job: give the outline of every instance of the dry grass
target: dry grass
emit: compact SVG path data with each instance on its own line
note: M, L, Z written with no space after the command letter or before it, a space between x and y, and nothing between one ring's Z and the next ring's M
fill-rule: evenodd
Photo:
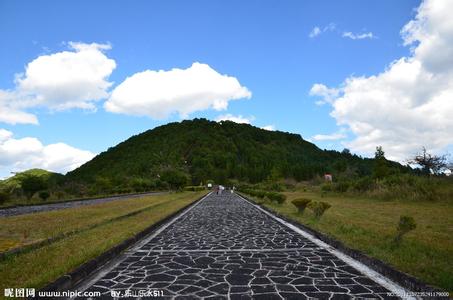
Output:
M168 195L157 195L131 199L114 201L98 204L82 206L66 209L4 218L0 218L0 252L6 251L12 248L19 247L70 232L82 230L110 220L136 211L153 207L169 200Z
M35 250L10 257L0 263L0 291L7 287L41 287L85 262L99 255L103 252L144 229L194 201L206 192L185 192L158 196L160 199L135 199L131 202L136 201L145 205L159 201L158 205L129 217L105 223L93 228L81 232L41 248ZM116 202L103 203L104 212L110 214L115 210L121 209ZM77 210L72 213L80 216L82 222L91 222L81 215L90 212L89 207L84 207L84 213ZM56 223L59 224L65 219L57 213L64 214L70 218L75 216L68 215L62 211L55 211L56 215L51 215L56 219L61 220ZM40 222L45 220L52 221L52 219L43 219L36 213L36 221ZM104 215L99 211L95 215L102 219ZM134 205L130 203L127 207L137 209ZM27 226L31 221L27 219L23 226ZM69 226L60 224L68 230ZM72 224L78 224L74 219ZM97 207L92 210L102 209ZM39 223L35 223L38 228ZM129 200L119 202L123 203Z
M285 203L281 205L265 202L264 205L290 218L344 242L349 247L360 250L371 256L382 260L402 271L413 275L428 283L442 288L448 291L453 291L453 208L451 201L433 202L385 201L354 197L344 197L332 194L324 195L314 192L298 192L285 193L288 198ZM291 204L291 200L300 197L309 198L316 201L324 201L332 205L319 222L314 219L309 209L302 215L298 213L296 208ZM400 247L392 248L391 243L396 231L396 226L401 215L408 215L414 217L418 227L406 235Z

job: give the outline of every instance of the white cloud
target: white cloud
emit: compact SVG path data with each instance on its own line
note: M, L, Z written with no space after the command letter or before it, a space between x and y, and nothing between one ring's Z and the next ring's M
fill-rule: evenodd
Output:
M261 128L269 131L275 131L276 129L275 125L268 125Z
M329 88L323 84L314 84L310 90L309 95L313 96L317 96L321 97L322 100L315 101L317 105L322 105L328 103L332 103L338 96L340 92L340 90L335 88Z
M51 110L64 110L74 108L95 110L94 102L109 97L108 89L113 83L106 81L117 65L114 60L107 57L104 53L111 46L95 43L89 44L69 42L70 50L46 55L41 55L26 65L24 73L17 74L15 80L16 86L14 91L0 90L0 121L12 124L21 123L37 124L37 117L23 110L35 107L45 107Z
M130 76L115 88L105 105L105 109L110 112L132 115L147 116L157 119L163 119L176 112L182 117L186 117L193 112L212 108L216 110L223 110L227 109L229 101L251 97L251 92L245 87L241 86L238 80L234 77L223 75L212 69L209 65L195 62L188 69L174 69L167 71L159 71L147 70Z
M38 120L36 116L32 114L22 111L19 109L11 106L11 99L14 99L16 97L14 92L0 90L0 122L11 124L13 125L18 124L38 124Z
M339 132L337 133L330 134L328 135L318 134L312 137L310 140L319 141L330 141L343 139L347 137L346 134Z
M13 133L4 129L0 129L0 176L7 176L12 171L23 171L32 168L40 168L56 172L65 173L76 168L94 157L93 152L78 149L63 143L59 143L44 145L36 138L28 137L17 139L13 138Z
M238 115L227 114L223 115L217 116L215 120L218 122L227 120L230 121L241 124L253 124L251 123L255 120L254 116L245 117L241 115ZM270 131L274 131L276 130L275 125L268 125L260 128Z
M372 32L363 33L357 34L355 34L351 32L343 32L342 37L349 38L353 40L367 39L371 39L375 38L375 37Z
M389 158L401 161L405 160L424 145L432 152L441 151L453 143L453 24L449 8L453 6L453 0L443 1L427 0L418 7L416 18L403 27L402 34L405 44L411 46L411 55L394 61L382 73L367 77L348 77L339 88L339 95L332 99L331 94L322 95L325 102L331 102L333 106L332 116L336 119L338 124L347 126L357 136L354 140L345 144L348 148L371 156L377 145L382 145Z
M325 32L332 31L333 31L336 29L336 25L337 24L333 23L328 24L328 25L321 29L320 27L316 26L313 28L309 34L310 39L311 38L314 38Z
M374 34L372 32L354 33L350 31L345 31L341 33L340 29L339 29L335 23L331 23L321 29L319 26L316 26L310 31L309 36L310 38L314 38L326 32L333 32L333 31L345 38L349 38L353 40L367 39L371 39L376 38Z
M309 37L312 38L313 38L319 35L320 33L321 35L321 30L317 25L316 28L315 26L309 34Z
M236 123L251 124L252 121L256 119L255 118L254 116L246 117L244 117L241 115L236 116L231 114L224 114L226 115L221 115L216 118L216 119L217 122L222 121L226 121L226 120L235 122Z

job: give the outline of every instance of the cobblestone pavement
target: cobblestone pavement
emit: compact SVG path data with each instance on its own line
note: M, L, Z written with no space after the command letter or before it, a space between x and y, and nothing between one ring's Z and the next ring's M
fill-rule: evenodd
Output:
M248 203L235 194L224 193L223 195L210 195L156 236L136 249L128 252L125 259L91 284L87 291L100 291L105 295L110 296L110 290L116 291L153 289L162 290L165 298L188 299L198 298L217 299L317 299L386 298L388 290L378 284L329 252L306 239Z
M23 206L8 208L0 209L0 217L6 217L27 214L39 212L56 210L70 208L79 206L97 204L112 201L123 200L161 194L164 192L151 192L149 193L137 194L131 195L115 196L103 198L90 199L84 200L76 200L64 202L56 203L52 203L40 205L35 205Z

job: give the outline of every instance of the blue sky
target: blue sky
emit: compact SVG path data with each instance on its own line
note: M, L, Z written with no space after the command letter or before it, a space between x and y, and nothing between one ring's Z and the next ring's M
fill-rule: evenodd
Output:
M375 143L380 142L392 152L394 137L385 139L385 134L365 147L357 145L364 129L357 129L357 120L351 117L354 113L332 116L333 112L340 110L335 101L350 101L346 78L369 78L389 70L393 61L406 57L417 57L411 49L424 42L416 38L414 44L405 43L400 32L407 23L421 15L420 2L415 0L385 1L119 1L0 1L0 90L5 94L0 99L0 127L3 131L4 141L13 140L22 147L28 147L24 138L31 138L40 143L43 149L48 145L63 143L75 149L98 153L133 135L162 124L187 118L204 117L215 120L222 116L240 116L258 127L273 125L274 129L298 133L321 147L340 150L347 146L359 154L369 155ZM227 109L215 110L212 105L184 114L175 107L158 119L151 112L143 116L130 113L130 103L115 113L104 109L104 103L114 98L117 104L129 100L124 97L113 97L114 90L127 78L147 70L153 71L178 69L189 70L195 62L205 65L214 73L236 78L239 84L234 92L222 94L227 104ZM66 51L77 52L70 42L80 45L105 45L91 47L116 64L103 79L113 84L103 90L107 94L94 101L87 100L93 107L85 108L70 107L61 109L53 104L60 99L46 100L37 89L26 69L33 60ZM20 168L42 165L63 171L70 167L59 162L43 162L38 151L33 159L21 152L4 146L4 159L0 158L0 177ZM34 115L39 124L1 119L1 111L8 108ZM231 100L240 87L252 94L248 99ZM436 150L446 150L451 143L443 141L430 147ZM320 84L333 96L325 100L326 92L312 90L315 84ZM189 105L193 99L178 95L181 104ZM394 150L393 158L398 159L408 152ZM146 89L147 81L152 78L143 76L140 86ZM65 84L54 93L68 95L63 89L69 87ZM51 67L44 76L52 82ZM146 94L154 92L147 88L143 101L147 101ZM18 78L27 83L18 84ZM416 36L415 29L408 33ZM37 71L46 72L45 66ZM38 73L33 80L40 80ZM147 106L150 112L155 107Z

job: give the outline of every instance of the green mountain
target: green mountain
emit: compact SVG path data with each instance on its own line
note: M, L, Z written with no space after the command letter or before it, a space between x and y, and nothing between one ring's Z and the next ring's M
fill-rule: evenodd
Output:
M327 172L344 172L348 170L358 175L371 175L374 160L361 158L346 151L341 152L321 150L313 144L304 140L301 135L277 131L269 131L245 124L239 124L228 121L216 122L203 119L193 119L161 126L134 136L97 156L77 169L67 174L68 181L89 182L108 180L119 183L132 179L164 180L168 182L165 177L184 176L194 184L211 180L221 183L229 179L235 179L245 182L255 183L270 179L293 178L299 181L309 179ZM400 164L392 163L399 168L403 168Z
M50 185L54 185L62 181L64 176L62 174L56 173L41 169L32 169L25 171L16 173L15 175L11 177L4 180L0 180L0 189L6 189L11 191L20 189L22 184L23 179L30 176L33 177L38 177L42 179L45 184Z

